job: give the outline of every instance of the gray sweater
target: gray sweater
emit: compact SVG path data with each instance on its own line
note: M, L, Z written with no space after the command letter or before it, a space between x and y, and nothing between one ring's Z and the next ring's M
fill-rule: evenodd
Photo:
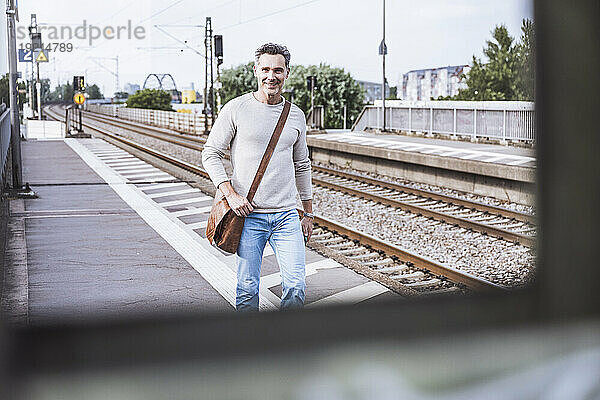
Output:
M228 102L222 109L210 133L202 154L202 164L216 187L229 179L235 191L242 196L247 196L250 187L283 108L283 101L276 105L269 105L258 101L252 93L247 93ZM304 112L293 104L276 147L254 198L254 202L257 206L254 211L260 213L287 211L296 207L296 197L299 193L301 201L312 199L311 168L306 140L306 126ZM227 148L231 148L230 157L233 170L232 176L228 177L223 162Z

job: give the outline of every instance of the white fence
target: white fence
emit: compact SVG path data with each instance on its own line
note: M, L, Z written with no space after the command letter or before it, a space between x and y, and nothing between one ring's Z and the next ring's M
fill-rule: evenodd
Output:
M160 127L166 128L180 132L199 135L205 133L204 116L193 113L154 110L133 108L127 108L121 105L86 104L85 110L110 116ZM210 128L210 120L207 128Z
M61 138L65 137L65 132L64 123L59 121L41 120L25 120L26 131L25 132L25 137L28 139L40 139Z
M532 142L536 142L534 102L496 101L475 102L467 101L421 101L417 102L392 100L386 102L386 130L431 133L479 138ZM352 127L352 131L362 131L368 129L381 129L383 120L381 101L376 101L374 105L365 107Z

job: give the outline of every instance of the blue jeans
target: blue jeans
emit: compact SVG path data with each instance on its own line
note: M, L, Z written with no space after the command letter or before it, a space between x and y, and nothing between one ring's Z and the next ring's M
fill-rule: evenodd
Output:
M305 297L305 247L298 212L294 209L289 211L273 213L251 213L246 217L239 246L237 252L237 268L236 310L241 311L257 311L259 306L259 280L263 253L267 240L273 249L281 271L283 289L280 309L302 308Z

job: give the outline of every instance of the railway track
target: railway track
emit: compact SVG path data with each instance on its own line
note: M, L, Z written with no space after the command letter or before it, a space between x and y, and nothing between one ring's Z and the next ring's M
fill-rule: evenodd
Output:
M310 244L315 250L335 259L371 279L377 281L403 296L412 296L459 292L467 290L480 291L503 291L507 288L403 249L395 245L332 221L317 214L315 221L315 230ZM168 163L208 179L208 175L202 168L110 132L104 129L84 121L83 125L90 130L110 138L127 148L137 150L162 160ZM51 109L46 113L54 119L63 120L62 115Z
M504 208L470 201L456 197L419 189L382 180L319 166L313 166L313 183L319 186L328 188L430 218L467 229L531 247L535 245L535 229L533 216ZM121 128L125 126L127 130L191 149L201 151L207 139L168 132L164 129L150 126L146 127L132 121L122 121L112 117L89 113L85 113L87 118Z

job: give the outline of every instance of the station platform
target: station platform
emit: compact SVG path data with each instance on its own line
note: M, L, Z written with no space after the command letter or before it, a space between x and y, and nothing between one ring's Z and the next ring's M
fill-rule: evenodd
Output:
M326 134L311 135L310 138L342 143L357 144L393 150L399 150L446 157L507 165L535 168L535 149L528 148L452 140L448 140L415 136L367 133L363 132L353 132L349 130L328 130Z
M214 312L233 311L235 302L236 264L234 255L226 255L209 244L204 233L212 198L189 184L166 173L101 139L30 140L22 144L24 179L38 195L38 199L10 200L9 235L8 267L13 269L12 298L14 311L23 322L36 323L66 319L155 312L188 311ZM307 248L307 278L306 307L379 300L397 296L386 288ZM263 258L260 297L260 310L277 310L281 293L279 267L272 251L268 245Z
M534 204L535 200L536 162L535 149L495 144L488 144L396 134L381 134L343 130L330 130L325 133L308 134L307 140L312 160L317 163L332 164L357 171L368 172L451 189L462 192L495 198L499 200L529 205Z

